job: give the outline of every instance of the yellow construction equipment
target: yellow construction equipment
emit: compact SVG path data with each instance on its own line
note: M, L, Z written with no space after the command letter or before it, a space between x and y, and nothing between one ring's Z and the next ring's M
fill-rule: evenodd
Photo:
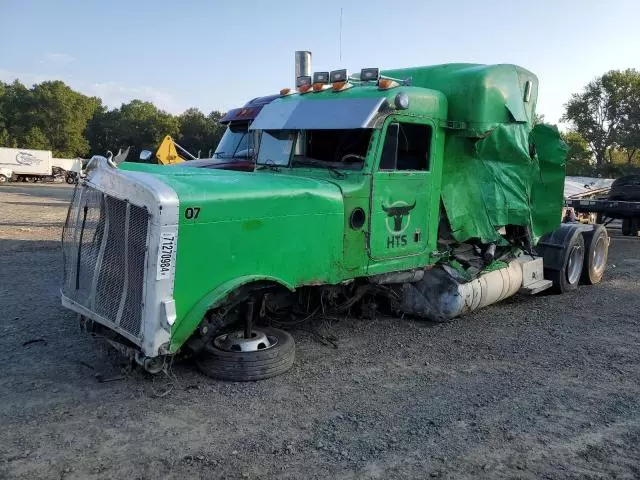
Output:
M158 164L167 165L185 162L185 159L178 153L178 149L191 159L197 158L174 141L171 136L166 135L157 150L155 154Z

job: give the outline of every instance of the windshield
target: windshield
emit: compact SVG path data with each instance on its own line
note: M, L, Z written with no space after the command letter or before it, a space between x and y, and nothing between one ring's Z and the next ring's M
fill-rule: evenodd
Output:
M358 170L363 167L371 138L372 130L367 129L324 130L267 130L262 133L257 161L258 164L269 164L279 166L300 166L324 168L340 168Z
M228 126L213 155L214 158L224 158L242 160L250 158L253 154L253 142L252 140L254 133L247 130L249 125L246 121L241 123L230 123Z

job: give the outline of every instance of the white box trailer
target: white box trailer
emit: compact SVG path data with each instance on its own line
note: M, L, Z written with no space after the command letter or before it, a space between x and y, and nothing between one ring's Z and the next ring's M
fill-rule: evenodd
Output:
M35 178L52 175L52 152L50 151L0 147L0 167L5 171L11 171L14 178L21 177Z

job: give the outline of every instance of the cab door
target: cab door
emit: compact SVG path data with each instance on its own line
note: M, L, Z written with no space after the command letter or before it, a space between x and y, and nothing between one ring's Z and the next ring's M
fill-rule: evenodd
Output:
M374 260L395 258L421 254L426 251L428 243L429 222L434 221L431 217L432 192L431 157L434 127L427 120L411 117L391 116L385 123L378 155L378 161L372 174L372 181L369 222L369 255Z

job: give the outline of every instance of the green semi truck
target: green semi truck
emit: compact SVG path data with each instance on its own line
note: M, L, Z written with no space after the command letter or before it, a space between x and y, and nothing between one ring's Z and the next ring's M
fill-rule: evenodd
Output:
M203 372L216 378L254 380L280 374L292 366L295 351L292 336L275 326L292 325L326 313L367 315L375 306L386 312L445 321L519 293L534 294L550 289L560 293L602 280L610 241L603 226L561 224L566 147L554 126L534 124L538 84L535 74L515 65L448 64L384 71L368 68L351 77L342 69L298 78L297 90L286 89L261 111L250 127L261 132L254 172L169 168L131 163L116 167L102 157L94 157L73 196L63 234L64 272L61 300L151 372L160 370L168 358L178 354L193 355Z

